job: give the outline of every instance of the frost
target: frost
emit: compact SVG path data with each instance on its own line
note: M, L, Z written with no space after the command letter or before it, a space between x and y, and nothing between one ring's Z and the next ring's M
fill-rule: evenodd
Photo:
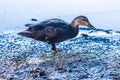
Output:
M0 32L0 65L0 79L3 80L9 79L8 80L14 79L17 80L50 80L48 79L55 80L119 80L120 78L120 33L108 30L107 34L105 30L101 30L95 31L85 28L81 28L78 36L74 38L57 44L57 48L62 48L62 51L57 53L56 55L53 55L51 50L51 46L48 44L40 41L36 41L32 39L20 36L16 34L18 32L11 32L3 33L5 32Z

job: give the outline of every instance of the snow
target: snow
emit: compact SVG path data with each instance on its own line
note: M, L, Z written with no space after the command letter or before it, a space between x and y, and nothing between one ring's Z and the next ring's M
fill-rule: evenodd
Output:
M119 0L113 1L115 0L93 0L89 1L85 0L62 0L58 1L54 0L49 0L51 1L45 0L42 1L38 0L5 0L0 2L0 38L0 80L120 80L120 21L120 9L119 5L120 1ZM51 47L50 45L44 42L33 40L34 39L23 37L16 34L26 29L24 25L28 23L32 23L35 24L50 18L57 18L65 20L65 21L70 23L75 17L80 16L78 15L82 15L87 16L90 22L93 26L97 28L97 30L92 30L88 28L85 26L80 26L79 33L75 38L67 40L63 42L56 44L58 48L62 48L62 51L59 52L55 55L52 54Z
M38 79L45 80L43 79L62 80L90 80L119 80L120 78L120 46L119 48L120 42L120 33L119 33L115 31L99 29L97 30L92 30L88 28L84 27L85 28L80 28L80 32L78 36L74 38L57 44L57 48L62 48L62 51L59 52L55 55L53 55L49 44L40 41L36 41L32 39L20 36L16 34L18 32L11 32L3 33L5 32L0 32L0 60L1 65L0 66L1 71L0 72L0 78L4 80L5 79L13 79L20 80L18 79L30 80L34 80Z

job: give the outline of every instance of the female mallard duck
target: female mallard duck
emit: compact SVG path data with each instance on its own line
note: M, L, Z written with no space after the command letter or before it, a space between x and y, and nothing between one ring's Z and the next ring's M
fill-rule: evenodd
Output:
M93 29L97 29L95 27L90 24L88 19L86 18L88 17L83 16L79 16L75 18L70 24L64 21L65 20L57 19L50 19L43 21L38 24L32 25L34 24L28 25L26 26L30 27L25 31L18 33L20 35L32 38L36 40L43 41L48 43L52 45L52 49L55 53L56 52L56 48L55 43L61 42L74 37L77 36L77 35L79 31L79 30L78 26L81 25L87 26Z

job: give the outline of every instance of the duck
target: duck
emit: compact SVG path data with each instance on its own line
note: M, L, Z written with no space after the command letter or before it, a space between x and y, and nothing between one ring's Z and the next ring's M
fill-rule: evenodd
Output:
M77 36L79 32L79 26L86 26L94 30L96 29L89 21L87 17L85 16L80 15L80 16L75 17L72 21L73 22L69 23L61 19L55 18L45 20L40 22L41 23L33 24L26 24L27 28L28 27L27 29L23 31L18 33L18 35L24 36L30 38L32 38L36 40L46 42L51 45L51 48L54 53L56 53L57 52L56 43L62 42L69 39L73 38Z

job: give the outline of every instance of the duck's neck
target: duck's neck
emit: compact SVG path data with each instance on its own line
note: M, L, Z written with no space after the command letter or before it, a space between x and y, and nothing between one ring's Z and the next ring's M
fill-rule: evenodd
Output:
M74 37L78 35L79 30L78 26L77 26L73 24L71 24L72 30L71 34L72 36L70 37Z
M73 20L71 23L71 27L75 29L78 29L79 24L78 24L77 20Z

